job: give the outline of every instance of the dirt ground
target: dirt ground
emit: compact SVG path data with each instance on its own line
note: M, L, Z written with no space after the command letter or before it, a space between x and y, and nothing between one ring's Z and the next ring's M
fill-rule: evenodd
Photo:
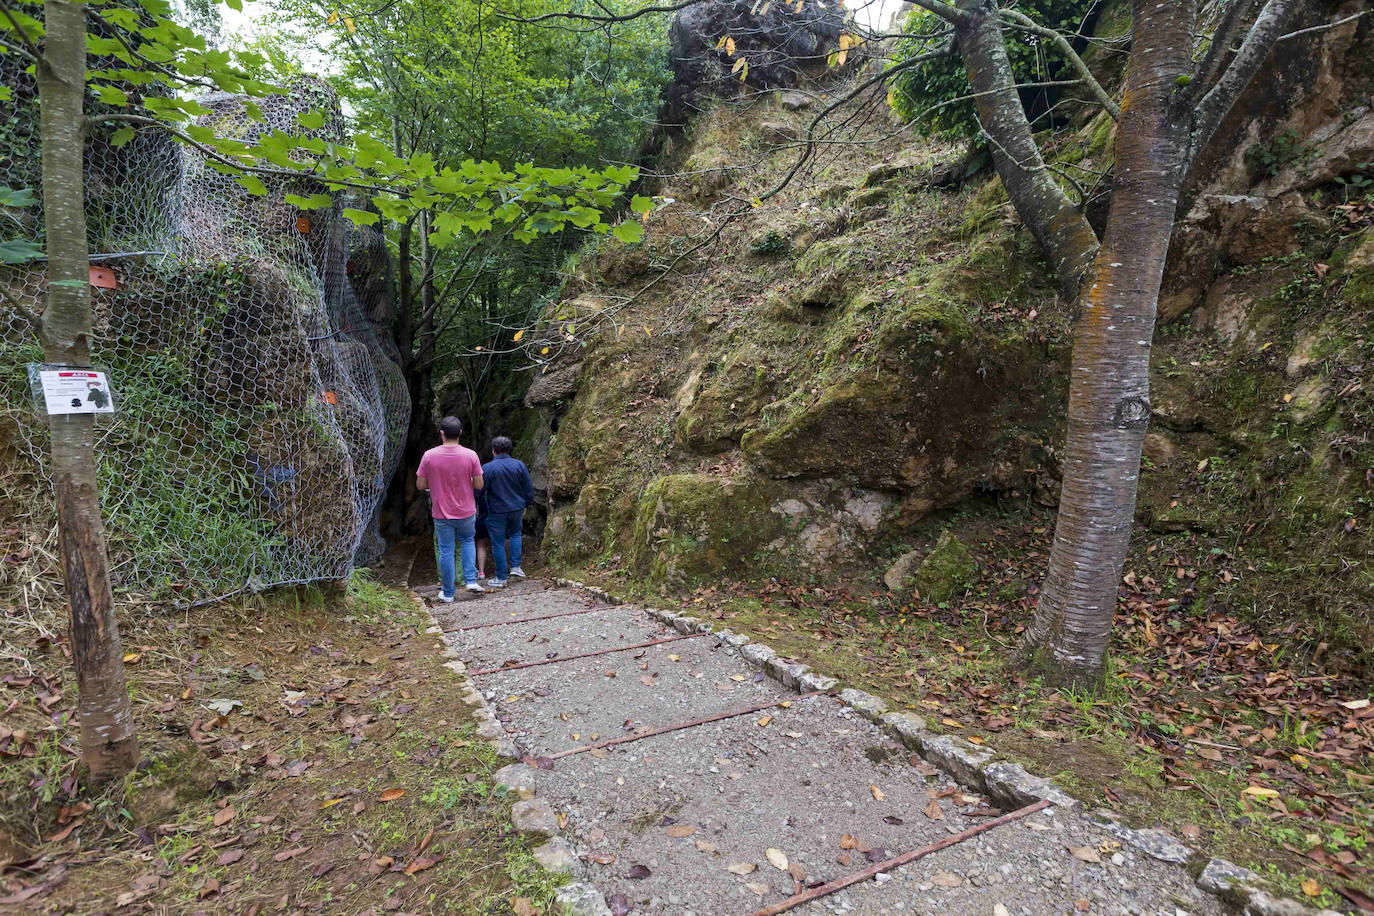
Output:
M0 909L29 912L466 913L531 912L550 903L555 883L533 860L508 819L512 801L490 776L504 762L474 732L475 726L422 612L407 593L359 573L344 596L292 589L180 613L125 608L121 623L144 760L128 781L96 792L79 780L71 718L76 690L60 634L35 633L23 656L27 672L4 678L0 724L0 862Z

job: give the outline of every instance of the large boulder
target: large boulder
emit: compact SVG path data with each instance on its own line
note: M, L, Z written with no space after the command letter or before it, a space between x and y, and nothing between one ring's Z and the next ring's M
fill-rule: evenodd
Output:
M751 0L708 0L682 8L675 16L670 28L670 49L674 78L668 89L668 121L677 122L702 109L711 98L734 97L744 86L756 90L783 89L796 86L805 72L823 70L845 27L841 4L804 0L800 12L795 4L776 2L761 5ZM742 58L748 68L733 69ZM732 41L733 53L721 41Z

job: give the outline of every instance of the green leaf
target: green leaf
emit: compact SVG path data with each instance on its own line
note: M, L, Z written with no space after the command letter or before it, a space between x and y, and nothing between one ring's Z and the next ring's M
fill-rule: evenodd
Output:
M11 240L0 242L0 264L13 265L25 263L40 257L43 253L42 247L36 243L28 240Z
M135 134L135 129L131 126L126 124L115 131L110 138L110 143L112 147L117 148L122 147L134 138Z
M38 202L33 190L29 188L12 188L0 185L0 207L19 208L25 208L33 206Z
M643 214L651 212L654 206L652 198L636 195L632 198L630 206L631 210L637 213Z
M324 193L313 194L308 197L288 192L284 197L284 202L289 205L308 210L324 209L333 206L333 199L331 195Z
M363 226L368 226L373 225L379 222L380 216L376 213L350 208L345 208L341 211L341 215L351 221L356 225Z
M612 234L618 239L623 242L629 244L641 242L645 235L643 227L637 222L629 221L621 223L615 227Z
M227 6L236 11L242 12L243 8L243 0L225 0Z
M325 120L325 116L323 112L318 110L313 110L308 112L304 112L297 115L297 119L301 125L307 129L314 130L322 127Z
M257 196L267 196L268 188L257 176L244 174L236 177L236 181L252 195Z
M101 84L95 84L91 87L100 102L117 107L125 107L128 103L128 95L122 90L113 86Z
M608 167L604 173L609 180L621 185L628 185L638 177L638 169L633 166L622 166L620 167Z

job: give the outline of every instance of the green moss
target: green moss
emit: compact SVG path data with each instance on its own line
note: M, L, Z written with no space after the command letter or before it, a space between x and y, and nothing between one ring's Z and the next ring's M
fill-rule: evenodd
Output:
M914 584L923 599L930 602L943 602L963 593L973 584L978 568L977 563L959 538L951 531L944 531L931 552L918 568L914 576Z
M758 479L730 479L701 474L677 474L655 478L643 492L636 514L630 560L635 572L652 582L680 586L728 573L741 573L756 567L761 549L784 530L781 517L770 510L777 485Z

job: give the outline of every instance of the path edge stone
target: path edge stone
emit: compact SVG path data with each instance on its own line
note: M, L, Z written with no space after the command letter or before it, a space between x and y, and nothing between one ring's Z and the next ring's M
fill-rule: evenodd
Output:
M494 711L472 679L453 645L449 642L442 626L427 602L410 589L407 574L405 592L431 623L424 632L438 637L445 660L444 666L458 676L462 700L472 708L479 723L476 734L492 745L498 756L514 761L496 771L494 780L517 797L512 810L512 828L522 833L546 836L545 842L532 850L532 858L543 869L552 875L570 878L555 891L554 912L558 916L612 916L602 892L583 879L581 863L571 845L559 832L556 811L536 794L536 770L523 762L512 740L506 734Z
M744 660L784 686L799 692L838 690L838 698L901 744L964 786L984 794L1007 809L1019 808L1042 799L1064 809L1083 808L1082 802L1045 777L1034 775L987 745L977 745L956 736L931 732L920 715L903 711L889 711L888 701L816 672L803 663L787 661L764 643L688 614L642 604L638 606L650 616L683 634L710 633L735 650ZM1163 827L1129 828L1117 813L1103 808L1085 813L1088 820L1146 856L1190 871L1198 888L1250 916L1342 916L1335 911L1313 908L1298 900L1277 895L1257 873L1188 846ZM604 589L567 578L551 577L555 585L585 592L615 606L631 602ZM574 915L601 913L593 910L559 910Z

